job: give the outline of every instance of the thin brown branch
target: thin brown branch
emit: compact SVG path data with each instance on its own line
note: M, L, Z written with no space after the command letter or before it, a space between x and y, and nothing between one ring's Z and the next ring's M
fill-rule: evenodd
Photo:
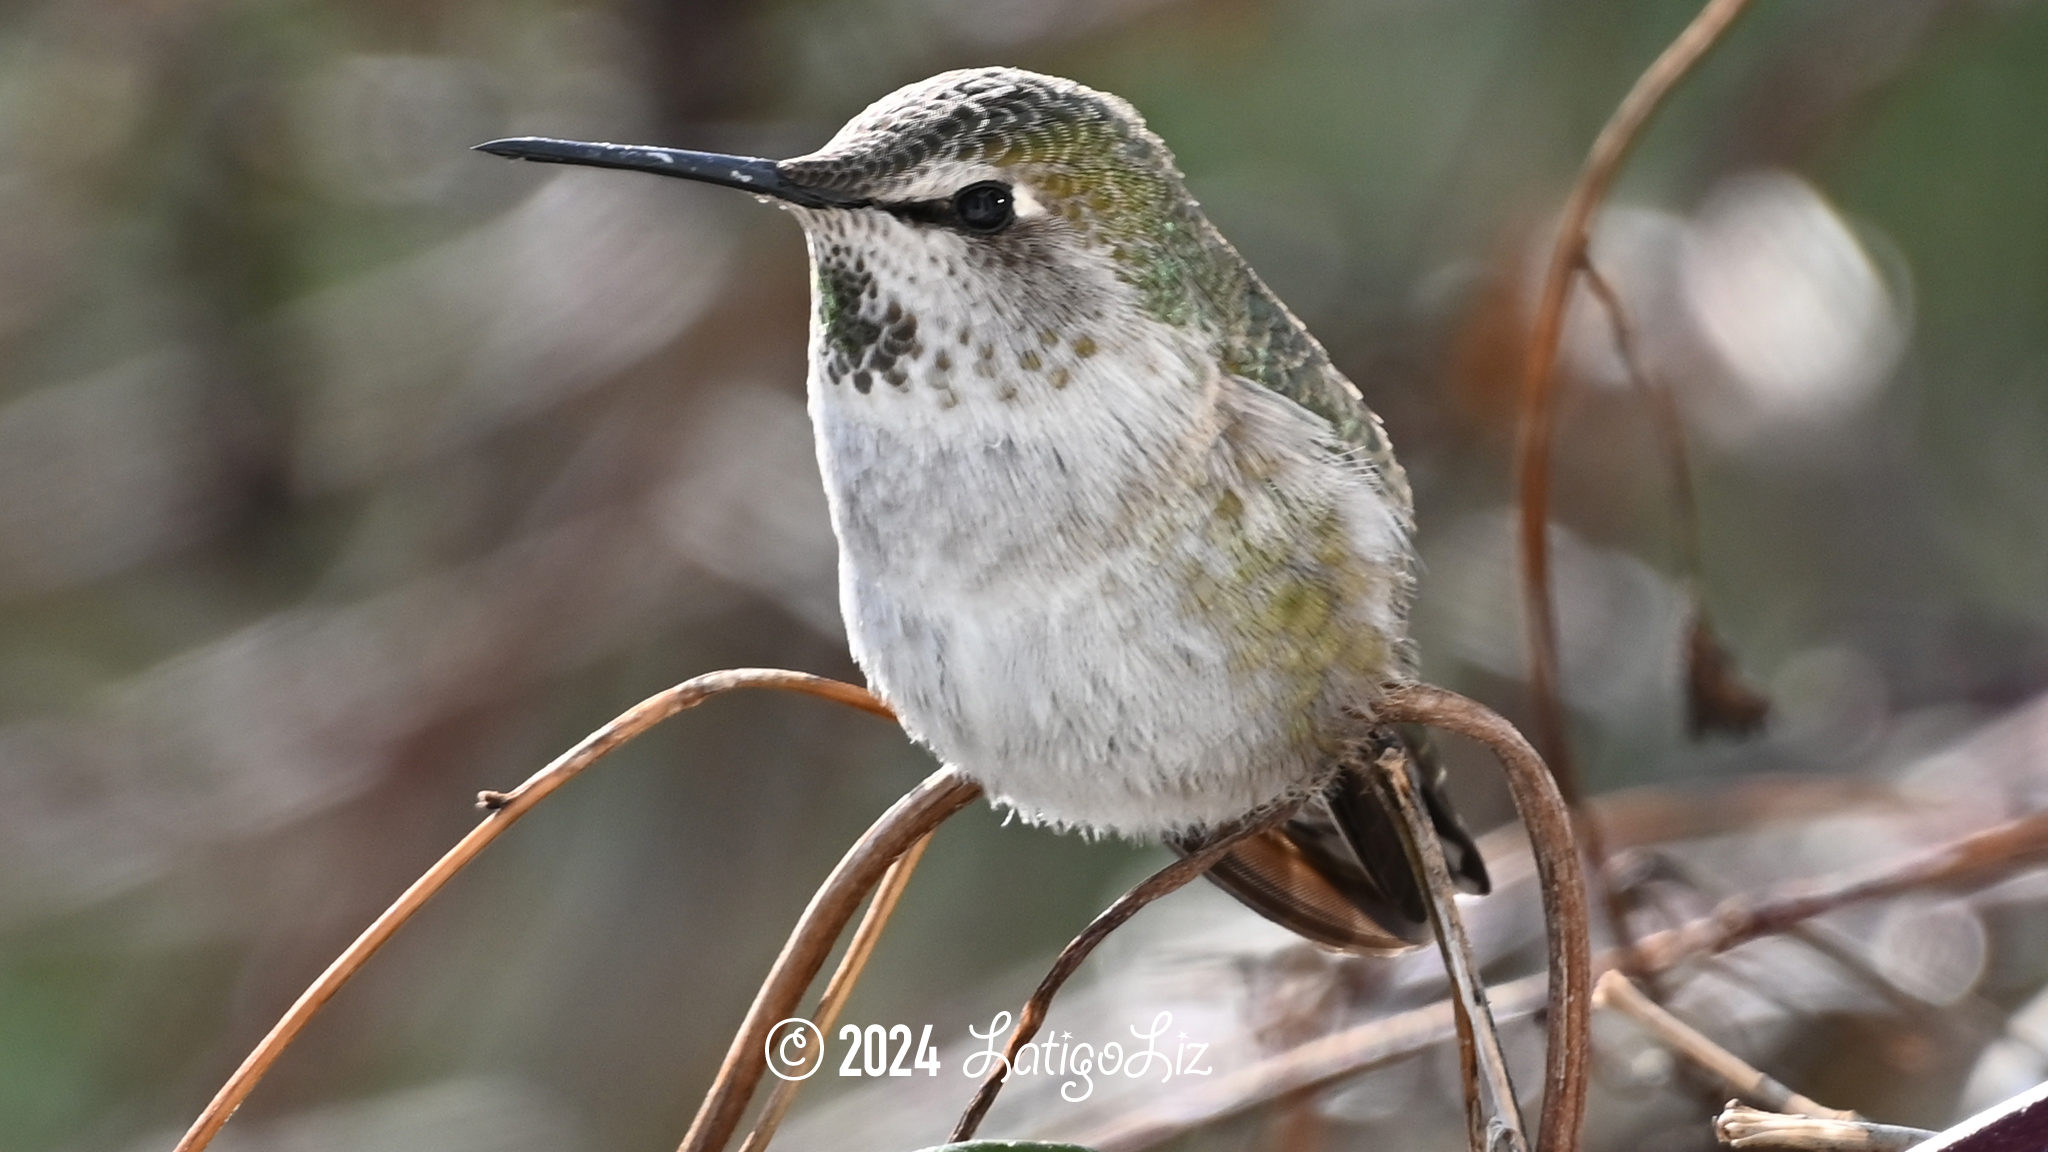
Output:
M1714 1122L1718 1141L1733 1148L1780 1148L1812 1152L1903 1152L1938 1135L1928 1130L1856 1120L1829 1119L1798 1115L1786 1115L1747 1107L1731 1099Z
M1930 1029L1950 1030L1969 1035L1992 1035L2004 1029L2004 1015L1977 995L1953 1004L1938 1005L1907 992L1883 973L1843 934L1826 924L1809 920L1785 929L1783 935L1802 944L1835 964L1852 980L1891 1005L1899 1013ZM1654 867L1659 876L1679 883L1701 897L1717 902L1727 899L1729 892L1712 884L1691 867L1666 853L1644 853L1640 859ZM1770 996L1770 991L1752 980L1746 984L1759 995ZM1684 924L1685 918L1669 914L1665 920L1674 926ZM1654 984L1649 993L1657 998Z
M918 840L888 868L811 1017L820 1036L828 1036L867 963L932 837L928 834ZM764 1152L807 1078L778 1079L740 1152ZM825 1059L821 1045L819 1060Z
M1530 691L1536 719L1537 743L1570 807L1580 814L1580 831L1586 852L1597 864L1605 859L1604 837L1596 819L1584 807L1582 786L1572 751L1561 681L1561 664L1549 550L1550 469L1557 397L1555 367L1574 275L1587 268L1591 223L1633 145L1659 105L1725 33L1751 0L1708 0L1695 17L1638 78L1602 128L1565 203L1539 294L1524 364L1516 464L1523 603L1530 667ZM1626 946L1631 938L1626 915L1595 867L1594 878L1615 941ZM1624 963L1632 970L1641 970L1630 953Z
M1199 877L1241 841L1275 827L1294 813L1294 805L1282 805L1248 818L1201 848L1177 860L1137 885L1094 919L1062 952L1023 1008L999 1063L992 1069L956 1125L950 1142L970 1140L998 1095L1016 1056L1042 1025L1054 996L1076 969L1106 937L1144 907Z
M765 669L733 669L701 675L647 699L597 730L510 793L485 792L478 802L490 811L479 825L421 876L316 978L237 1068L176 1146L175 1152L199 1152L207 1146L268 1070L319 1010L405 923L475 857L538 802L605 755L664 720L725 692L749 688L770 688L814 695L893 719L888 707L861 687L803 673Z
M1522 586L1530 654L1531 689L1537 715L1538 743L1575 809L1582 794L1569 747L1559 679L1558 639L1549 557L1550 462L1554 435L1556 396L1554 367L1574 274L1583 267L1593 218L1636 140L1659 105L1719 39L1751 0L1709 0L1693 20L1636 81L1598 135L1564 207L1539 294L1524 364L1517 455Z
M1473 1152L1488 1152L1492 1141L1476 1110L1480 1085L1483 1081L1494 1117L1505 1131L1511 1152L1527 1152L1529 1144L1505 1058L1469 938L1453 898L1454 887L1435 828L1417 800L1413 765L1405 752L1395 748L1384 755L1370 770L1370 780L1385 806L1400 819L1398 826L1411 867L1420 879L1428 914L1452 987L1467 1108L1468 1139Z
M1397 688L1375 706L1374 717L1384 723L1417 723L1462 735L1488 746L1501 762L1515 804L1528 834L1543 898L1548 940L1549 1015L1542 1119L1537 1144L1538 1152L1575 1152L1584 1120L1590 1052L1590 995L1591 965L1586 883L1570 813L1555 778L1519 731L1496 713L1456 693L1420 684Z
M1662 1043L1720 1080L1730 1091L1772 1110L1831 1120L1853 1121L1862 1119L1854 1112L1832 1109L1798 1093L1748 1063L1649 998L1619 971L1610 970L1601 976L1593 992L1596 1006L1609 1007L1634 1019Z
M1980 887L1998 881L2023 868L2048 861L2048 812L2038 812L1959 839L1900 861L1838 877L1812 881L1755 899L1738 897L1722 902L1713 913L1682 926L1657 933L1637 942L1637 950L1647 970L1662 972L1696 955L1711 955L1764 936L1780 933L1816 916L1856 903L1923 889Z
M1697 505L1683 425L1672 390L1662 379L1652 374L1642 356L1635 328L1617 291L1587 254L1583 254L1580 270L1591 293L1606 313L1618 356L1632 385L1648 405L1667 473L1667 483L1674 515L1679 567L1687 586L1696 593L1702 582L1703 561Z
M878 885L884 872L915 843L982 794L982 789L949 765L932 774L888 809L849 850L813 896L767 976L735 1036L718 1073L680 1147L681 1152L717 1152L729 1142L765 1070L765 1046L776 1023L789 1019L862 899Z

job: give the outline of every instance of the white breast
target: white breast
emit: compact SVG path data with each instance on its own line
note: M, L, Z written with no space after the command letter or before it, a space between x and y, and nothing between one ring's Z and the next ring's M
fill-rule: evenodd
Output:
M985 376L957 372L946 397L929 379L862 393L813 371L810 401L840 555L841 602L855 656L911 734L1030 819L1140 835L1224 821L1314 782L1326 766L1328 745L1348 727L1337 706L1363 700L1391 670L1319 667L1293 652L1267 650L1276 635L1230 584L1243 559L1230 554L1237 527L1219 545L1218 502L1235 499L1248 547L1296 550L1314 517L1334 518L1344 553L1362 569L1395 567L1406 545L1397 518L1356 469L1327 448L1317 421L1285 401L1221 376L1192 349L1169 338L1110 341L1106 333L1093 356L1069 363L1064 388L1050 385L1044 354L1036 371L999 363ZM1326 622L1388 649L1399 633L1399 580L1383 580Z
M820 292L811 338L810 411L840 556L841 603L854 655L911 734L1029 819L1139 835L1222 822L1319 781L1333 743L1358 725L1346 713L1399 671L1408 546L1401 516L1318 418L1259 387L1222 375L1206 343L1147 314L1104 253L1081 248L1027 267L1010 266L943 230L912 228L881 212L803 212Z

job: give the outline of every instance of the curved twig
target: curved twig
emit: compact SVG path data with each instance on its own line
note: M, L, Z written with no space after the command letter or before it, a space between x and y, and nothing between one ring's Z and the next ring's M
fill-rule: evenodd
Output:
M715 695L743 688L770 688L812 694L892 719L888 706L861 687L803 673L766 669L730 669L697 677L647 699L603 726L509 793L484 792L478 801L490 814L389 906L301 995L233 1073L176 1146L175 1152L201 1152L314 1015L413 915L477 855L530 808L597 760L664 720Z
M1538 742L1567 799L1577 808L1581 798L1578 777L1570 754L1559 681L1559 655L1547 533L1551 458L1556 400L1554 364L1560 342L1571 283L1586 259L1591 221L1640 132L1666 96L1720 38L1751 0L1708 0L1696 17L1641 75L1598 135L1565 205L1538 298L1524 366L1516 467L1519 493L1519 531L1532 695L1535 699Z
M1012 1062L1041 1026L1054 996L1078 967L1107 936L1148 904L1182 887L1206 871L1241 841L1273 828L1293 814L1296 805L1285 804L1251 817L1199 850L1177 860L1137 885L1095 918L1062 952L1023 1008L1000 1061L992 1069L956 1125L950 1143L970 1141L1000 1091Z
M1547 1042L1544 1097L1537 1152L1575 1152L1584 1118L1590 1050L1590 993L1591 963L1585 880L1571 818L1555 778L1521 734L1501 716L1462 695L1418 683L1399 687L1375 705L1374 718L1384 723L1417 723L1459 734L1486 744L1501 761L1514 803L1528 833L1542 891L1549 946Z
M813 896L767 976L731 1044L718 1073L680 1147L680 1152L715 1152L726 1147L766 1069L764 1047L775 1024L790 1017L861 900L879 883L884 872L919 840L982 794L982 788L948 765L932 774L885 812L849 850Z

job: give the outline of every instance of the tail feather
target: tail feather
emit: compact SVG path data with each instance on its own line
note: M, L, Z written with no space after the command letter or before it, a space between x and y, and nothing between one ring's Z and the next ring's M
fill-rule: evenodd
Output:
M1422 797L1460 890L1484 894L1491 885L1478 849L1449 802L1442 766L1423 732L1385 726L1374 730L1356 764L1348 764L1287 822L1240 845L1208 871L1209 878L1253 910L1321 945L1364 954L1389 954L1427 943L1430 936L1421 888L1396 831L1395 817L1375 796L1362 768L1389 747L1405 747L1421 769ZM1184 854L1197 850L1206 838L1198 832L1170 843Z
M1491 891L1490 879L1477 845L1451 803L1445 766L1427 730L1417 725L1400 725L1393 729L1417 766L1422 783L1422 799L1444 849L1449 870L1462 892L1483 896Z

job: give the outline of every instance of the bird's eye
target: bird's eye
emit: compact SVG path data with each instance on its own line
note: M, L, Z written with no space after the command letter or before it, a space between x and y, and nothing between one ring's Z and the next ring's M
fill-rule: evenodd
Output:
M953 213L963 226L976 232L993 233L1006 227L1015 219L1013 194L1006 184L992 181L984 181L967 186L954 195L952 203Z

